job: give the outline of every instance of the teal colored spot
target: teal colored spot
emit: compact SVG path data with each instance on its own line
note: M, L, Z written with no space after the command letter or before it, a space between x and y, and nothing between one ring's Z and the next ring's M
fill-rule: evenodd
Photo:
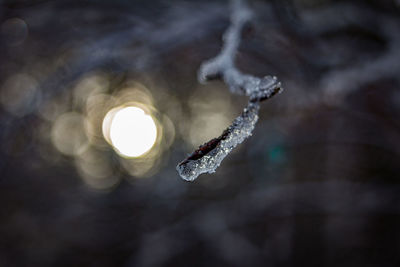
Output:
M278 145L277 146L271 147L268 151L268 155L270 162L275 163L280 163L284 161L285 159L285 151L283 147Z

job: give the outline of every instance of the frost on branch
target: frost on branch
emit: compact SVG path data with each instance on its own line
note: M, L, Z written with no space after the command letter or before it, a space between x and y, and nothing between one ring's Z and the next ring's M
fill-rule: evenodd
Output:
M233 148L244 141L247 137L251 136L253 130L258 119L259 103L249 102L247 107L240 116L235 119L232 125L228 128L218 137L213 139L201 146L186 159L177 166L177 169L182 178L189 181L193 181L199 175L206 172L213 173L227 155L231 152Z
M223 160L236 146L244 141L247 137L251 136L253 130L258 119L259 102L270 98L277 93L282 91L281 84L275 76L267 76L260 78L243 73L235 67L234 62L235 55L238 49L240 41L240 35L244 24L250 20L253 15L250 9L240 0L232 1L232 7L231 24L223 36L223 47L219 55L203 63L200 68L198 75L199 81L203 83L213 79L221 79L228 85L231 92L237 94L243 94L249 97L249 101L247 106L239 117L237 117L229 127L218 137L213 139L201 146L177 166L177 170L181 177L188 181L194 181L201 173L213 173Z

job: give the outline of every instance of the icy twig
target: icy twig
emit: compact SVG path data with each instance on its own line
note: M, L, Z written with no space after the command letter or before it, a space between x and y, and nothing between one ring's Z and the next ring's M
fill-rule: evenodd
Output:
M217 138L213 139L201 146L186 159L177 165L177 170L182 178L189 181L194 181L201 173L213 173L223 160L236 146L244 141L247 137L251 136L253 130L258 119L259 102L270 98L277 93L282 92L281 83L273 76L267 76L260 78L243 73L235 67L234 59L239 46L241 32L244 25L252 18L253 14L251 10L240 0L232 0L232 7L231 24L223 36L223 48L218 56L203 63L200 68L198 78L200 82L204 82L214 79L222 79L229 86L231 93L242 94L249 96L249 103L240 116L236 118L230 126Z

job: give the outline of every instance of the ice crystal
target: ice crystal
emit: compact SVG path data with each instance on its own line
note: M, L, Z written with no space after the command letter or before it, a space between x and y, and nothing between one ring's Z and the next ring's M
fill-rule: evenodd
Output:
M217 138L213 139L201 146L186 159L177 165L177 170L181 177L188 181L194 181L200 174L207 173L213 173L227 155L238 145L251 135L258 118L259 103L282 91L280 83L275 76L267 76L260 78L243 73L235 67L234 60L240 41L240 35L244 24L252 18L253 13L241 0L232 1L232 9L231 24L224 35L223 39L224 43L220 54L214 58L207 61L202 64L199 71L198 76L199 81L203 83L213 79L221 79L228 85L231 93L242 94L249 96L249 101L247 106L239 117L237 117L229 127Z

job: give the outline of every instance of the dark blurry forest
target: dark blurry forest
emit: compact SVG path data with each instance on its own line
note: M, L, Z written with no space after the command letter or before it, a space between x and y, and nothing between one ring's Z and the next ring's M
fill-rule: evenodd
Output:
M258 122L252 136L230 154L213 175L205 174L193 182L183 181L176 171L176 164L201 144L220 134L242 110L247 100L244 96L232 95L223 82L215 81L202 85L197 80L197 72L202 62L217 55L221 49L223 32L229 27L230 1L30 0L0 0L0 267L29 266L124 266L303 266L334 267L400 266L400 0L296 0L246 1L256 15L243 30L235 65L242 71L256 76L277 75L285 91L262 104ZM134 112L145 112L154 136L151 148L139 156L118 149L111 122L122 108L135 105ZM151 134L147 131L144 137L136 138L139 147Z

